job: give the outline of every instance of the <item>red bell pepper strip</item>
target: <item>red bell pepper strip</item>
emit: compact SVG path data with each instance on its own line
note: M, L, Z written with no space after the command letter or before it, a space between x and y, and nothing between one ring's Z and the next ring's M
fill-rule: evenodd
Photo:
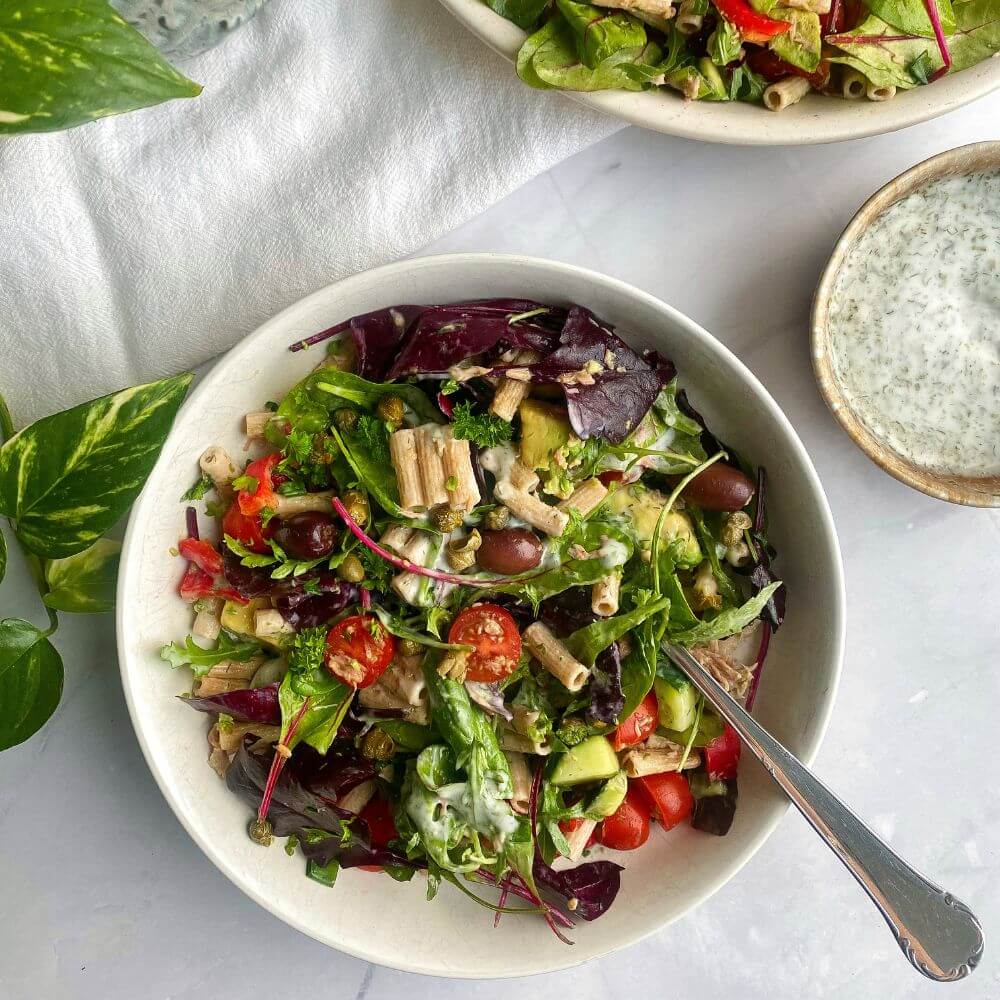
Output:
M245 476L255 479L257 484L254 491L240 490L237 497L239 508L242 514L249 516L257 515L266 507L275 508L277 499L272 478L273 471L281 458L280 453L274 453L250 463L245 469Z
M203 598L214 596L214 580L209 574L192 562L188 567L180 583L179 590L181 598L187 602L192 603Z
M808 72L781 59L774 53L767 49L754 49L747 54L747 63L753 71L762 76L771 83L792 75L799 76L808 80L816 90L825 88L829 81L830 71L830 63L826 60L822 60L817 70L812 72Z
M215 577L221 575L223 571L223 564L221 555L209 542L189 537L179 541L179 550L181 555L211 577Z
M726 723L722 734L703 747L701 751L709 777L713 780L728 780L736 776L737 767L741 752L741 743L737 732L730 724Z
M274 531L272 523L265 527L259 515L247 516L241 512L238 504L235 500L227 510L223 517L222 524L222 530L224 534L234 538L252 552L261 553L271 552L267 539Z
M772 38L788 30L791 26L790 22L773 19L756 11L744 0L714 0L715 5L722 16L734 24L744 41L755 44L765 44Z

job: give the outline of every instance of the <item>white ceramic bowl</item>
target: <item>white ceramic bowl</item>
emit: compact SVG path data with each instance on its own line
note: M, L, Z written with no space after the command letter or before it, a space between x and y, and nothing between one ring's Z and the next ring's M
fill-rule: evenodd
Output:
M246 893L287 923L344 952L394 968L444 976L495 977L531 974L569 967L626 946L677 919L725 884L753 855L784 814L786 803L759 767L747 759L741 770L740 804L731 834L721 839L686 828L656 833L643 849L620 859L627 865L617 903L598 922L577 926L573 948L564 946L536 919L508 917L496 931L489 914L446 885L433 903L426 903L421 876L406 885L359 871L343 872L332 890L305 878L302 856L291 858L277 845L265 851L247 838L248 811L206 765L206 718L175 701L190 679L158 659L159 646L188 632L191 612L175 595L181 567L168 553L183 531L183 507L175 501L195 478L197 455L209 444L222 443L236 456L242 448L241 416L280 396L316 362L315 353L287 353L287 345L351 315L402 302L431 303L505 295L587 305L641 345L654 346L674 360L694 402L718 435L769 469L771 536L780 553L778 567L789 588L787 622L773 642L755 713L794 752L809 762L820 744L833 704L843 650L845 602L839 548L827 503L811 462L791 425L759 382L728 350L698 326L659 300L617 280L561 263L498 254L461 254L406 260L352 277L318 292L278 315L234 348L199 385L185 404L130 520L122 554L117 619L120 667L129 710L148 765L176 815L209 858Z
M747 103L730 102L684 101L676 92L661 90L645 92L606 91L589 94L563 92L568 96L592 108L644 128L693 139L742 145L795 145L818 144L887 133L937 117L969 103L1000 87L1000 60L987 58L972 68L937 81L932 85L913 88L886 102L848 101L813 94L787 110L775 113ZM441 0L444 6L489 47L513 61L526 36L524 31L494 12L481 0Z

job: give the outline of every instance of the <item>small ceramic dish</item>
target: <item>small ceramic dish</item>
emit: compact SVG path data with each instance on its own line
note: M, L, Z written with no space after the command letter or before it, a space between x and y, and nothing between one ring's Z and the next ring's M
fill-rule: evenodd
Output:
M785 813L788 802L748 754L740 769L739 806L731 833L719 839L687 827L653 835L643 849L617 858L626 865L617 902L600 920L574 928L574 946L566 947L535 919L508 917L494 930L492 915L448 887L428 904L422 877L405 884L357 870L343 871L332 889L305 878L302 857L289 857L278 843L265 851L247 837L248 810L207 765L206 720L175 700L191 684L187 671L173 670L157 656L163 643L190 630L190 609L177 597L178 562L169 555L183 529L183 506L177 500L195 478L199 452L215 442L240 455L243 444L242 416L284 393L316 363L315 352L288 353L288 345L345 318L399 302L430 303L516 295L561 304L584 303L639 345L655 347L674 360L686 387L714 431L737 450L767 465L769 536L779 551L776 567L788 586L788 618L772 643L754 715L806 763L814 758L832 711L844 644L845 601L841 557L827 501L808 455L789 421L754 375L715 338L663 302L618 280L565 264L499 254L458 254L406 260L349 278L310 296L271 320L230 351L201 382L185 403L130 519L122 554L117 610L119 657L127 703L145 758L169 805L205 854L243 891L284 921L327 944L363 959L407 971L468 978L518 976L564 969L632 944L684 915L725 884L757 851Z
M814 296L811 319L811 343L814 372L821 394L835 417L850 437L872 461L900 481L930 496L959 504L983 507L1000 507L1000 476L966 476L934 471L909 460L890 447L863 422L848 402L831 357L830 302L840 271L860 238L876 220L894 204L932 181L946 177L1000 170L1000 141L989 141L964 146L937 155L907 170L875 193L858 211L842 234L824 271Z

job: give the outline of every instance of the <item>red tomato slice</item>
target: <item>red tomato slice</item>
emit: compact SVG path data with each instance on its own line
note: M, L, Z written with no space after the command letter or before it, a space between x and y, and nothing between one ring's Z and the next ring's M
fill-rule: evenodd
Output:
M396 648L395 639L374 615L355 615L345 619L333 627L327 635L326 667L331 673L346 684L356 688L368 687L382 675L394 656Z
M670 830L692 814L694 802L687 779L677 772L666 772L637 778L638 786L646 797L657 819L666 830Z
M188 537L181 540L178 547L181 555L209 575L213 577L221 575L223 571L222 557L216 549L207 541Z
M757 44L765 44L773 37L787 31L791 28L790 22L770 18L754 10L746 0L715 0L715 4L720 14L738 28L742 39L746 42Z
M735 777L741 752L741 742L735 730L730 724L726 723L723 732L704 747L701 751L709 777L713 780L723 779L728 780Z
M449 633L449 642L473 646L466 669L466 679L479 682L493 683L506 677L516 669L521 655L521 638L516 622L506 610L494 604L483 603L474 605L461 612L452 624Z
M616 752L628 747L637 745L644 742L655 730L659 723L658 703L654 692L650 691L632 714L619 725L612 735L612 746Z
M380 796L375 796L360 813L360 818L367 823L370 836L370 842L373 847L384 848L393 840L397 839L399 835L395 826L392 808L388 801Z
M227 510L222 521L222 528L223 532L238 541L251 551L259 553L265 553L271 551L266 539L272 531L270 524L265 528L259 515L248 516L241 512L238 502L234 501Z
M611 849L623 851L636 849L645 843L649 835L650 808L646 799L633 782L630 782L625 798L615 813L605 818L599 826L598 841Z
M239 491L237 498L240 510L244 515L251 516L258 514L266 507L274 507L276 503L272 473L281 458L280 453L274 453L250 463L246 468L244 475L251 477L257 481L256 489L251 492L243 490Z

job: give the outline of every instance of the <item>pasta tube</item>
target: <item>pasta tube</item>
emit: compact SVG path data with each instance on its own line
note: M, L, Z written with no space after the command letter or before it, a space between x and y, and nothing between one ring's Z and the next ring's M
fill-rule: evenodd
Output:
M510 769L513 789L510 801L513 810L521 814L527 814L529 807L532 777L524 754L517 751L504 751Z
M394 432L389 438L390 456L396 475L401 506L407 510L422 511L427 506L424 500L422 483L417 455L417 432L412 429L401 429Z
M424 505L430 507L449 502L449 496L446 486L446 475L443 463L445 436L441 429L435 425L429 424L415 429L416 457L419 470Z
M772 111L780 111L800 101L811 89L810 81L798 76L790 76L769 85L765 90L763 97L765 106Z
M284 496L276 493L275 510L275 515L280 518L286 518L302 512L312 511L327 512L331 511L332 490L313 493L308 493L297 496Z
M592 609L595 614L601 617L610 617L616 614L619 608L621 576L617 573L612 573L593 584L592 590Z
M588 679L590 671L584 664L574 658L568 649L552 632L547 626L540 622L535 622L524 631L523 638L533 656L558 680L570 691L579 691Z
M556 538L564 532L569 520L568 515L557 507L549 506L534 495L517 489L509 483L498 482L495 489L495 495L512 513L532 526Z
M495 415L508 422L512 421L520 404L527 396L530 390L530 383L505 377L499 383L489 410ZM539 356L532 350L522 350L516 354L513 360L521 364L530 364L537 360Z
M558 504L558 508L568 514L574 509L584 518L590 515L603 501L608 494L608 490L598 478L591 478L580 484L567 499Z
M217 492L221 499L230 499L233 494L231 483L237 473L236 467L227 451L220 446L212 446L204 451L199 460L199 465L202 471L210 477Z
M627 776L633 778L654 774L681 770L681 762L683 758L683 748L676 746L672 748L655 749L640 747L629 749L620 758L622 766ZM684 769L691 769L700 765L702 758L695 752L690 752L684 762Z

